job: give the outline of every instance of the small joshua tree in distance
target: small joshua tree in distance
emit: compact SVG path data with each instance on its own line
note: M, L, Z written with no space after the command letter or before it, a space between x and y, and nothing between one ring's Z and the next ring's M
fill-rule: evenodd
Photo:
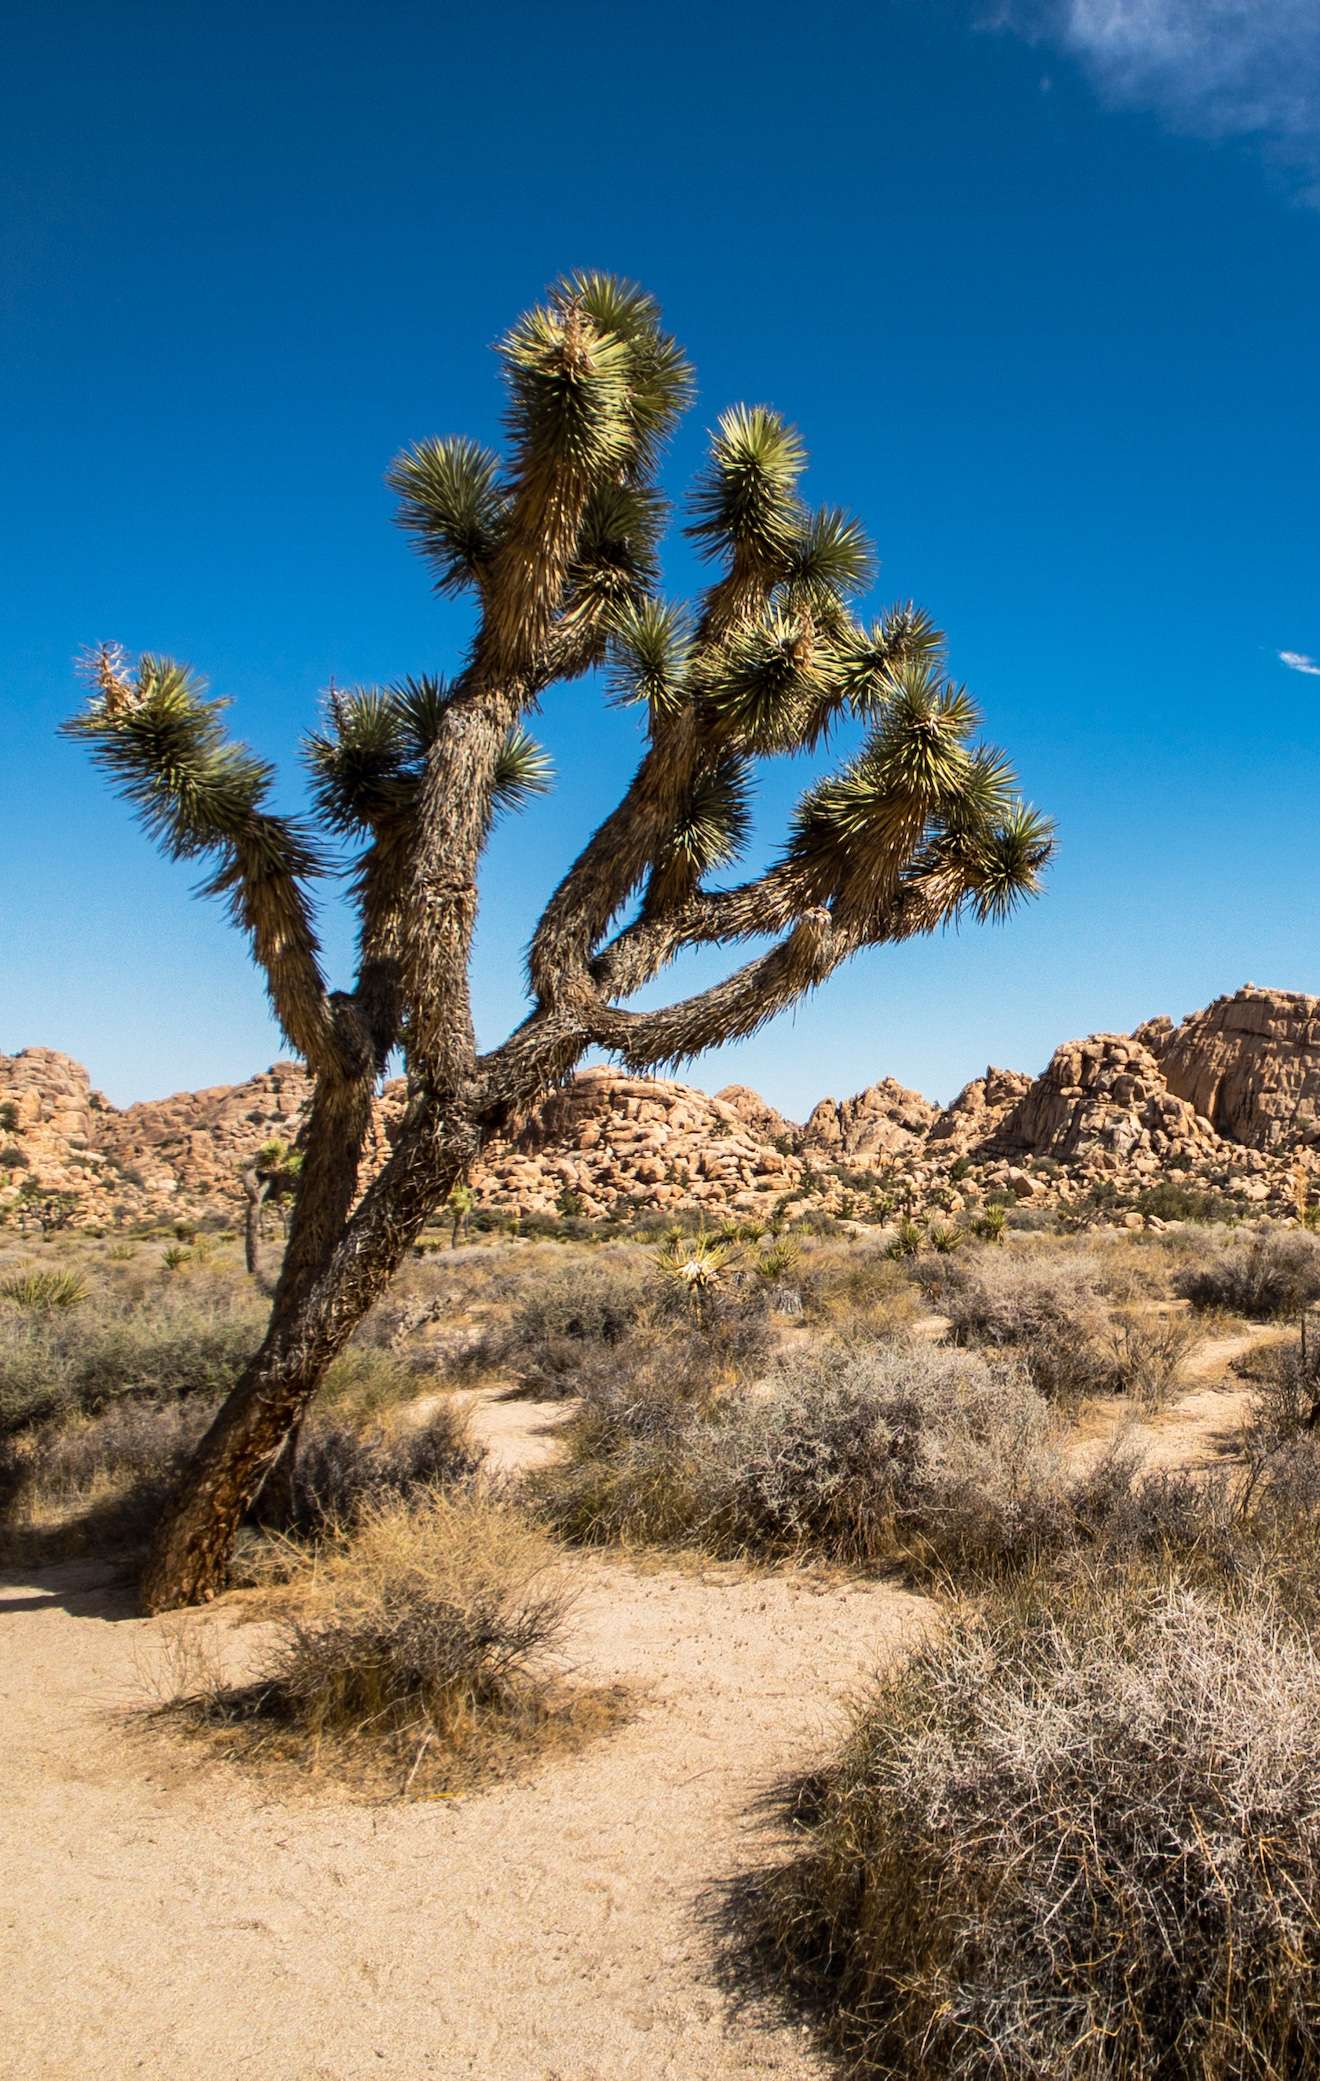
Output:
M287 1202L293 1200L302 1166L302 1153L280 1137L273 1137L261 1146L240 1174L246 1202L244 1232L246 1269L255 1278L260 1269L260 1246L264 1208L268 1202Z
M459 1181L452 1186L446 1200L446 1208L451 1224L451 1248L456 1250L461 1235L466 1231L468 1220L476 1204L476 1194L473 1188L465 1182Z
M224 732L222 709L188 667L162 657L94 653L88 706L70 725L171 858L210 862L208 884L247 934L280 1025L314 1080L289 1238L264 1341L195 1453L164 1516L143 1582L148 1610L204 1601L223 1586L234 1534L336 1355L478 1152L597 1048L637 1073L674 1065L756 1030L862 950L928 933L966 913L999 919L1036 890L1053 841L1048 823L1020 802L1005 757L975 741L975 704L943 671L941 637L924 612L904 605L865 625L853 609L873 570L862 526L840 509L803 503L803 442L773 410L736 406L720 419L688 507L688 531L712 566L711 583L691 611L658 597L659 450L691 394L691 373L650 295L614 277L580 273L561 282L501 342L508 442L502 459L464 438L425 441L402 453L390 472L402 522L444 592L466 591L475 606L472 643L457 675L334 694L306 746L315 814L299 820L272 807L272 769ZM546 689L602 665L647 738L633 779L550 897L530 942L528 1015L501 1046L478 1052L468 989L478 863L494 820L547 786L548 763L526 729ZM757 762L819 747L850 720L865 733L861 747L803 795L780 850L763 872L721 883L745 846ZM360 928L358 973L350 990L329 989L320 962L311 891L349 853ZM772 943L699 994L644 1011L627 1003L687 948ZM394 1049L404 1054L409 1103L390 1157L364 1189L361 1175L375 1080Z

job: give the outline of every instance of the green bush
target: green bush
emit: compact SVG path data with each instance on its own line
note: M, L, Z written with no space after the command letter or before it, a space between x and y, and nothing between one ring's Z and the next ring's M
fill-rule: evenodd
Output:
M56 1270L37 1270L11 1275L0 1281L0 1298L23 1312L44 1313L79 1306L87 1297L88 1288L82 1278L73 1272Z
M1222 1192L1207 1188L1200 1188L1166 1177L1154 1186L1146 1188L1136 1195L1135 1206L1142 1214L1162 1219L1206 1224L1227 1222L1236 1218L1240 1210L1237 1202Z
M266 1305L247 1287L210 1286L204 1275L184 1286L151 1287L144 1292L118 1295L106 1289L97 1294L95 1305L43 1315L0 1316L0 1437L11 1436L43 1423L95 1411L123 1397L163 1402L187 1397L216 1398L229 1390L262 1335Z

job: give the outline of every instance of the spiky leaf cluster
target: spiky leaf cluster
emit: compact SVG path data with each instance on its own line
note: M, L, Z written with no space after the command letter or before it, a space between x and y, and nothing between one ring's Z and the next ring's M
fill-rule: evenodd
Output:
M304 749L317 809L326 826L343 835L379 834L383 826L412 812L425 774L426 758L452 698L452 687L437 677L407 678L394 687L331 691L326 704L326 727L307 736ZM531 796L548 791L553 773L550 758L520 724L507 732L497 762L492 791L491 812L522 806Z
M170 860L190 860L215 849L225 856L219 873L224 876L235 853L271 872L303 879L325 871L311 828L299 820L272 815L267 807L275 775L272 766L226 734L222 720L228 702L207 696L205 682L184 664L145 653L131 678L120 669L113 678L100 657L91 664L94 692L87 709L64 725L65 732L89 744L94 762L108 775L117 792L132 804L148 833Z
M706 556L715 559L731 558L782 577L787 575L803 533L803 513L796 489L807 459L799 433L767 408L738 406L722 415L712 442L708 462L696 485L691 503L693 518L688 531Z
M508 491L501 485L498 457L472 440L456 438L420 442L398 455L387 474L387 482L398 498L398 519L436 572L436 590L445 594L481 581L502 538L509 505Z

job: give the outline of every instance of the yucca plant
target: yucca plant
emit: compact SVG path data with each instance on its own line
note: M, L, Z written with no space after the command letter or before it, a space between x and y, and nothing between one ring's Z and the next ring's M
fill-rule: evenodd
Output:
M931 1221L927 1223L926 1240L930 1248L938 1254L945 1255L954 1253L960 1246L963 1240L963 1232L956 1224L939 1221Z
M1007 1224L1007 1209L1000 1203L991 1202L985 1205L981 1212L973 1219L972 1226L973 1233L979 1240L996 1245L1002 1243Z
M450 1247L456 1249L476 1203L476 1193L470 1185L458 1180L451 1188L446 1200L445 1207L450 1220Z
M741 1247L736 1239L703 1233L687 1235L675 1228L655 1255L654 1260L665 1282L680 1295L699 1324L706 1320L711 1303L723 1284L728 1273L741 1254Z
M895 1259L913 1258L919 1254L926 1239L922 1224L916 1219L906 1214L900 1217L888 1247L888 1255Z
M222 1584L236 1526L295 1430L331 1361L479 1151L596 1048L638 1073L675 1064L757 1029L863 949L931 932L965 914L997 920L1035 890L1052 845L1048 824L1019 802L1006 759L977 741L975 704L945 673L939 631L910 604L864 623L855 610L874 568L862 526L839 508L804 503L802 439L773 410L738 407L721 417L689 505L689 533L712 568L710 586L690 610L657 597L658 452L692 391L691 373L650 295L615 278L589 273L567 278L501 342L508 438L503 459L466 439L424 441L402 453L389 473L403 524L443 592L467 592L475 607L471 647L457 675L332 693L306 747L315 810L310 820L273 809L271 768L224 732L220 706L186 665L102 647L90 660L91 704L71 725L170 857L209 862L208 884L248 934L282 1029L313 1075L294 1213L266 1340L193 1458L148 1567L144 1594L151 1610L208 1598ZM478 863L494 820L547 787L549 763L526 728L547 688L604 666L612 698L636 713L646 742L633 781L552 894L530 941L528 1015L502 1046L478 1052L468 989ZM723 884L745 845L757 763L819 748L847 725L861 742L829 778L808 787L769 866ZM351 989L330 990L321 970L312 889L347 862L359 915L359 969ZM634 995L688 948L771 943L711 988L653 1009L630 1008ZM361 1174L375 1080L395 1048L405 1054L410 1104L389 1161L363 1189Z
M0 1284L0 1298L24 1313L49 1313L79 1306L87 1297L87 1284L74 1272L56 1270L37 1270L7 1276Z

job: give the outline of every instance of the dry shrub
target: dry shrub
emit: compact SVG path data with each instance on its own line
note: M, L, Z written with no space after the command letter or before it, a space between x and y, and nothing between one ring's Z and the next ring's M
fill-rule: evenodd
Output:
M804 1321L850 1339L895 1336L909 1327L916 1311L916 1292L904 1269L886 1251L865 1243L851 1242L843 1245L825 1244L812 1250L796 1276Z
M472 1439L464 1414L442 1401L424 1423L388 1431L363 1432L333 1414L314 1417L300 1443L292 1484L292 1511L288 1531L300 1539L323 1537L331 1531L352 1529L373 1513L420 1490L471 1486L481 1468L486 1454Z
M354 1341L339 1354L327 1373L318 1401L342 1420L360 1423L382 1416L417 1397L427 1368L412 1363L390 1349Z
M546 1538L510 1507L491 1500L431 1492L411 1508L397 1503L369 1506L356 1533L319 1562L292 1614L281 1620L258 1679L242 1686L206 1687L176 1699L170 1709L248 1761L332 1771L352 1787L446 1794L512 1771L551 1746L575 1746L619 1716L619 1698L568 1684L563 1668L563 1641L570 1599L555 1551Z
M506 1330L487 1353L487 1363L502 1363L527 1393L547 1398L575 1392L575 1375L586 1353L621 1347L654 1304L655 1282L643 1263L621 1252L556 1265L530 1283Z
M1182 1364L1197 1333L1185 1315L1148 1313L1138 1315L1124 1312L1113 1316L1104 1343L1112 1359L1119 1388L1149 1409L1158 1408L1170 1399L1178 1383Z
M1320 1442L1320 1340L1313 1340L1306 1351L1298 1338L1266 1350L1252 1354L1237 1367L1240 1374L1252 1382L1254 1389L1247 1416L1247 1446L1252 1459L1260 1460L1309 1436Z
M678 1543L721 1556L809 1556L869 1564L906 1558L926 1568L981 1569L1010 1565L1063 1537L1069 1510L1050 1411L1020 1371L969 1354L897 1343L824 1349L786 1362L760 1388L668 1393L660 1375L591 1402L568 1430L566 1458L533 1477L532 1490L557 1531L574 1540Z
M1320 1239L1301 1229L1264 1228L1237 1234L1217 1246L1212 1253L1175 1274L1174 1288L1197 1309L1221 1309L1259 1321L1294 1315L1320 1296Z
M1320 1657L1312 1640L1261 1587L1228 1603L1179 1581L1131 1570L1040 1585L967 1613L928 1642L861 1707L842 1753L798 1811L807 1837L802 1853L743 1892L739 1905L760 1963L819 2008L856 2073L921 2081L1291 2081L1320 2064Z
M1019 1357L1036 1389L1048 1399L1064 1404L1122 1390L1123 1378L1112 1347L1110 1312L1103 1292L1105 1268L1097 1254L988 1249L949 1261L941 1276L940 1301L957 1341L1012 1352Z
M94 1551L139 1548L148 1540L189 1456L215 1413L215 1405L193 1398L181 1403L125 1401L12 1442L0 1466L0 1497L6 1530L6 1547L16 1556L50 1561ZM297 1541L317 1540L356 1524L369 1509L423 1490L471 1485L485 1458L459 1413L442 1403L424 1424L392 1431L358 1429L336 1413L314 1413L304 1432L293 1479L291 1515L282 1530ZM245 1565L261 1574L282 1573L297 1561L281 1540L279 1557L246 1555Z
M569 1430L575 1448L589 1458L609 1455L639 1438L673 1438L694 1415L705 1411L732 1375L718 1337L682 1319L678 1323L641 1325L622 1351L606 1347L585 1353L573 1381L579 1405Z
M14 1436L42 1424L97 1410L126 1397L162 1402L194 1396L212 1400L228 1392L261 1337L268 1305L252 1288L204 1275L186 1284L107 1287L77 1309L0 1317L0 1436Z
M149 1538L187 1458L212 1418L214 1405L197 1399L160 1404L117 1402L92 1417L74 1417L64 1425L9 1441L0 1464L0 1497L4 1528L4 1551L17 1560L52 1561L87 1553L136 1548Z
M640 1353L668 1339L680 1368L688 1363L692 1338L699 1333L708 1346L711 1369L730 1373L762 1364L772 1340L769 1312L773 1289L766 1282L750 1276L721 1283L702 1297L699 1319L683 1292L666 1285L653 1260L620 1250L563 1262L529 1284L508 1326L487 1336L479 1358L484 1369L507 1372L523 1393L549 1399L592 1392L592 1384L614 1370L634 1372Z

